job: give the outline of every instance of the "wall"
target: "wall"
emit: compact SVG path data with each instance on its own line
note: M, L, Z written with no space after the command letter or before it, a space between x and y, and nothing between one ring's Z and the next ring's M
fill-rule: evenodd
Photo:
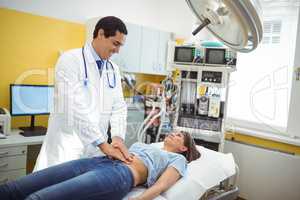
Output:
M163 79L164 81L165 76L159 75L144 74L138 73L140 74L135 74L136 80L136 87L139 93L140 92L144 94L147 94L147 88L148 90L150 85L147 83L160 83ZM123 87L124 96L127 97L131 97L137 94L134 93L134 92L127 87Z
M287 130L289 134L297 137L300 138L300 125L299 121L300 115L300 108L299 104L300 100L300 92L299 94L300 88L300 80L296 81L296 75L294 72L292 82L292 91L296 91L298 92L293 92L291 93L290 102L288 124L288 130ZM299 11L298 23L298 27L296 44L295 55L294 65L294 69L300 68L300 55L299 57L300 51L300 13Z
M68 49L80 47L84 43L85 37L85 24L69 22L52 18L40 16L3 8L0 8L0 23L2 31L0 39L1 44L0 49L1 57L0 64L1 68L0 95L0 107L9 108L9 84L15 83L24 84L53 84L54 76L54 66L59 55L59 51L63 51ZM136 75L137 85L146 82L154 82L159 83L165 76L155 76L143 74ZM30 117L12 117L12 127L27 126L30 122ZM36 124L47 126L48 116L36 116ZM125 95L130 96L133 94L125 88ZM141 88L143 92L146 88Z
M64 50L81 46L85 39L85 26L81 24L68 22L51 18L38 16L21 12L0 8L0 24L1 28L0 47L0 53L1 57L0 62L1 75L0 88L0 106L3 107L9 108L9 84L19 82L17 83L32 84L53 84L53 68L57 59L59 54L59 50ZM29 125L30 117L13 117L12 123L12 127L25 126ZM46 125L48 120L48 116L39 116L36 120L38 124Z
M224 147L224 152L232 152L237 163L240 169L240 173L238 181L238 185L240 189L240 197L249 200L300 200L300 181L299 177L300 161L300 155L293 155L276 151L261 148L250 145L230 141L226 141Z
M37 15L46 16L71 21L84 24L88 19L101 16L112 15L118 16L125 21L170 32L174 32L176 37L185 38L191 38L191 33L194 27L193 25L196 20L185 1L186 0L166 0L162 1L158 0L129 0L125 1L115 0L108 1L102 0L89 0L87 4L85 0L63 0L65 1L55 0L47 1L31 0L30 3L26 1L12 0L0 0L0 6L30 13ZM138 84L145 81L158 82L165 78L162 76L155 76L139 74L136 76ZM129 95L129 91L125 91L125 95ZM193 40L197 40L195 36Z
M128 0L124 1L120 0L91 0L87 1L83 0L42 0L44 1L36 0L25 1L13 0L0 0L0 6L19 10L29 12L34 14L53 17L61 19L69 20L80 23L85 23L88 19L101 16L112 15L118 16L125 21L176 33L180 37L191 37L192 27L195 21L195 18L184 0Z

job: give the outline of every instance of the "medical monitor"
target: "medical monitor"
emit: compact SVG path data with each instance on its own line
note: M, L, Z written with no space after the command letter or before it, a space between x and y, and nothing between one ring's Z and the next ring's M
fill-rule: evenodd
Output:
M222 48L219 49L215 48L217 49L211 48L207 48L206 51L206 63L209 64L226 64L225 56L226 52L226 49L222 49Z
M190 47L176 46L175 49L174 62L187 62L192 63L194 59L195 49L194 47Z
M10 84L10 112L12 116L31 116L31 123L30 127L20 127L24 132L28 132L28 134L38 135L42 135L46 131L44 127L38 127L34 126L35 115L45 115L50 114L53 105L54 87L50 85L36 85L14 84Z

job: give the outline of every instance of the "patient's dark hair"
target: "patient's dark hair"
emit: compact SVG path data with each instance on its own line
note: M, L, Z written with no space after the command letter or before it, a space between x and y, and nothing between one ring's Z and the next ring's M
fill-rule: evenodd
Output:
M187 151L180 153L183 155L184 155L188 162L190 162L197 159L201 156L200 152L197 150L194 140L190 134L186 132L182 131L179 131L183 134L184 138L184 147L185 145L188 149Z

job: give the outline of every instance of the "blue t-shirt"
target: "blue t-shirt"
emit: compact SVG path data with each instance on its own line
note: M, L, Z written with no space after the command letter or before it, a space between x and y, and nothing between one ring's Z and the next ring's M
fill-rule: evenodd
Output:
M181 176L184 176L187 166L187 162L184 156L180 154L169 152L150 145L149 144L139 143L135 143L130 147L129 152L134 154L136 156L144 163L148 170L148 176L147 181L145 184L145 186L149 187L153 185L163 172L169 167L174 167L178 172Z

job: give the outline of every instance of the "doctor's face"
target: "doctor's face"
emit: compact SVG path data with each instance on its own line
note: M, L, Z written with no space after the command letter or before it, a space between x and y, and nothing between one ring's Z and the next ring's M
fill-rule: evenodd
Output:
M125 44L126 35L118 31L117 30L115 36L105 37L104 33L102 29L100 29L99 32L97 40L98 43L99 41L100 46L99 51L101 51L97 53L99 53L101 58L103 59L107 59L111 57L114 53L119 53L120 47Z

